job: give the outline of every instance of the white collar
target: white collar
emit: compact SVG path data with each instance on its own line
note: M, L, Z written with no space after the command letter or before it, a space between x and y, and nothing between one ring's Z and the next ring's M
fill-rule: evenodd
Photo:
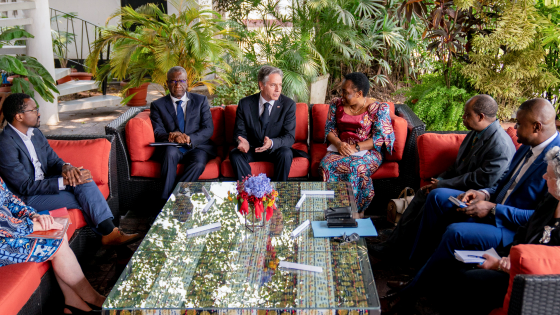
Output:
M187 94L185 91L185 93L181 99L178 99L174 97L170 94L169 94L171 98L173 104L176 106L176 102L179 100L183 101L182 102L181 106L185 106L189 99L187 98Z
M265 103L267 103L271 104L271 107L273 107L275 100L267 101L262 97L262 94L260 94L259 101L259 106L264 106Z
M20 131L12 125L9 122L8 124L9 126L13 128L20 137L24 140L30 140L33 135L34 135L33 132L34 128L33 127L29 127L27 133L28 134L25 134Z
M557 137L558 133L557 131L555 134L540 144L536 146L531 148L532 152L533 152L533 156L539 156L548 145Z

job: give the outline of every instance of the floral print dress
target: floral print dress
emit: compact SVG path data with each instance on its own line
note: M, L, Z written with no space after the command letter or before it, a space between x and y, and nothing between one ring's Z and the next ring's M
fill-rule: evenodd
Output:
M63 239L35 239L25 238L25 236L33 232L33 223L30 217L37 212L34 209L26 205L16 196L10 192L0 177L0 267L11 264L26 262L44 262L54 255L62 243Z
M324 181L329 182L346 181L351 183L353 188L358 211L362 212L368 207L375 194L372 182L371 176L381 165L383 158L382 149L384 144L387 151L392 152L395 138L390 117L389 104L376 102L369 105L364 113L359 115L350 115L345 113L341 98L337 98L331 102L325 128L325 143L328 134L332 132L344 142L354 145L358 142L362 142L369 139L373 139L374 148L362 156L343 156L336 152L328 152L320 164L320 170Z

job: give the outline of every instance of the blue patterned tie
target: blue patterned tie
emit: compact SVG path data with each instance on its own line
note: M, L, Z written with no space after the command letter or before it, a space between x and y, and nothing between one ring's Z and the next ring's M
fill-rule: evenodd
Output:
M526 155L523 160L523 161L518 169L515 173L506 184L499 193L496 198L496 204L502 204L507 193L507 192L519 174L524 165L530 158L533 154L532 150L530 149L526 154Z
M269 115L270 117L269 107L272 105L268 102L264 104L265 109L260 117L261 126L263 130L266 130L266 128L269 122Z
M177 108L177 117L180 131L183 133L185 132L185 118L183 110L181 106L181 105L183 101L182 100L178 100L177 102L176 100ZM179 147L179 148L182 153L186 153L188 150L184 147Z

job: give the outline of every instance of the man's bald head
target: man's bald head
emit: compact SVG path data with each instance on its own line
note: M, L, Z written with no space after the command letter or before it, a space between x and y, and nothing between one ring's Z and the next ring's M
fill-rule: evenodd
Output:
M555 118L556 120L556 112L553 106L548 100L541 98L537 98L535 99L528 100L521 104L517 112L517 122L516 126L518 138L518 142L529 145L535 146L543 142L552 136L556 131Z

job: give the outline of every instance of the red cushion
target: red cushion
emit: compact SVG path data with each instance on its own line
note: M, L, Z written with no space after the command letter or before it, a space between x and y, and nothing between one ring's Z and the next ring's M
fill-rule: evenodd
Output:
M398 163L396 162L383 162L376 172L373 173L371 177L373 179L395 178L399 176L399 170Z
M100 189L106 199L109 195L109 158L111 147L111 143L106 139L90 139L86 140L48 140L53 149L61 159L77 167L82 166L86 169L90 170L94 181Z
M533 274L537 275L556 274L560 274L560 246L532 245L518 245L513 247L510 252L510 260L511 264L509 284L508 290L502 308L494 310L491 314L495 315L502 314L507 314L511 296L512 287L515 275L520 274Z
M506 132L512 139L514 145L517 151L522 144L518 142L517 141L518 137L517 136L517 131L513 127L509 127L506 131Z
M314 104L312 108L313 129L312 132L312 142L318 143L322 143L324 141L325 131L325 127L328 114L328 110L329 106L328 104Z
M2 285L0 285L0 310L3 315L13 315L17 314L40 284L41 278L48 270L51 266L51 262L37 263L29 262L16 264L0 267L0 277ZM69 215L72 222L67 231L67 236L69 240L76 230L87 225L81 211L77 209L68 209Z
M126 125L125 129L128 151L131 161L148 161L155 151L155 147L150 147L149 144L155 142L154 132L152 126L150 118L150 111L143 111L131 119L129 121Z
M225 142L224 129L225 128L224 123L224 108L220 107L211 107L210 109L212 117L214 129L213 134L210 139L218 146L222 146ZM218 156L223 156L222 154Z
M408 125L407 121L403 118L391 114L391 120L394 132L395 138L392 155L385 151L385 161L398 161L402 160L404 152L408 130Z
M225 143L229 145L230 145L237 142L233 139L234 135L235 117L236 117L237 105L227 105L224 109L225 132Z
M131 176L145 177L152 178L160 178L161 174L161 163L151 160L147 161L139 162L131 162ZM222 159L218 156L208 162L206 166L204 171L198 179L201 180L215 179L219 177L219 172ZM181 174L184 172L185 166L184 164L179 164L177 168L177 174Z
M295 142L307 143L309 129L308 128L309 123L308 122L309 111L308 110L308 105L305 103L296 103L296 121L295 138Z
M454 162L458 154L460 145L466 136L466 134L446 134L426 133L418 137L417 141L418 151L419 174L421 181L421 186L429 184L429 179L437 176L449 168Z

